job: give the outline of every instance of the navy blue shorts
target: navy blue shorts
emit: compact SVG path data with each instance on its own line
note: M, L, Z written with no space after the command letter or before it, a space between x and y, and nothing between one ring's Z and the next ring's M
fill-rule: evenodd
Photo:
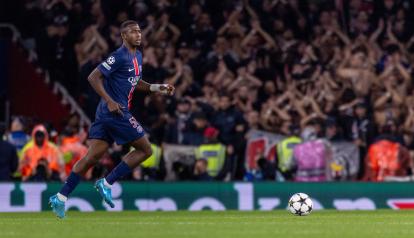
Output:
M89 139L98 139L103 140L107 142L111 145L115 141L118 145L122 145L136 140L144 136L145 132L141 125L137 121L133 116L129 113L124 112L124 116L118 115L108 115L102 116L96 119L94 123L93 122L89 131Z

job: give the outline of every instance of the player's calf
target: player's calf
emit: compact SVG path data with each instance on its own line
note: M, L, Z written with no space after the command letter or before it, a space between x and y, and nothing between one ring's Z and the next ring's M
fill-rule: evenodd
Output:
M93 154L88 154L83 158L75 163L72 169L72 172L79 174L83 176L86 174L89 169L98 163L103 154L104 153L100 153L100 154L95 153Z
M127 154L123 159L105 178L103 182L107 185L108 189L115 181L128 174L136 167L145 160L152 155L152 149L146 135L135 141L130 144L136 149Z
M142 149L136 149L128 153L123 159L124 162L129 165L129 167L134 168L136 167L147 159L152 155L152 150L150 146L148 150L148 148Z

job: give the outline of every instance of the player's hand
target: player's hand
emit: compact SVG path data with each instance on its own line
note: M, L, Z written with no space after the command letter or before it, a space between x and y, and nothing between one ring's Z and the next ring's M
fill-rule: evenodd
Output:
M174 94L174 90L175 90L174 86L173 86L169 84L164 84L159 86L161 87L159 88L161 93L166 95L170 95L170 96Z
M173 95L175 89L174 86L173 86L169 84L151 84L149 90L152 92L158 92L165 95Z
M107 103L107 104L109 111L114 114L118 114L122 116L123 116L122 108L124 108L121 105L116 102L112 100Z

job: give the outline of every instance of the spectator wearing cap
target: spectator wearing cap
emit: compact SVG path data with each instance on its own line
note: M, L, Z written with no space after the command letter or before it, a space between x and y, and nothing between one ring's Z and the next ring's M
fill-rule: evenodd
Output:
M230 170L230 160L227 159L226 146L219 142L218 139L219 132L216 128L209 126L204 131L204 136L205 142L199 146L196 150L196 159L198 160L203 159L207 161L207 171L208 175L212 177L216 180L223 180L227 175Z
M8 142L3 140L4 127L5 126L0 124L0 181L6 181L11 180L12 176L12 174L16 171L18 164L18 160L16 148L11 144Z
M36 174L38 165L43 166L47 165L48 169L52 172L59 174L61 180L64 180L66 174L65 172L64 161L61 153L56 145L49 141L49 135L46 129L43 125L38 125L33 128L32 134L32 140L24 147L22 152L22 156L19 167L22 176L22 180L25 181Z

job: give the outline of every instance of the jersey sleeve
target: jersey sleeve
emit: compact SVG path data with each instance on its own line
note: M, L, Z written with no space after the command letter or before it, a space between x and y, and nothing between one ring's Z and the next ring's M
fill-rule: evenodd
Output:
M120 55L115 53L112 53L107 59L100 64L98 65L98 69L103 75L107 77L115 71L120 68L120 67L122 63L122 59Z

